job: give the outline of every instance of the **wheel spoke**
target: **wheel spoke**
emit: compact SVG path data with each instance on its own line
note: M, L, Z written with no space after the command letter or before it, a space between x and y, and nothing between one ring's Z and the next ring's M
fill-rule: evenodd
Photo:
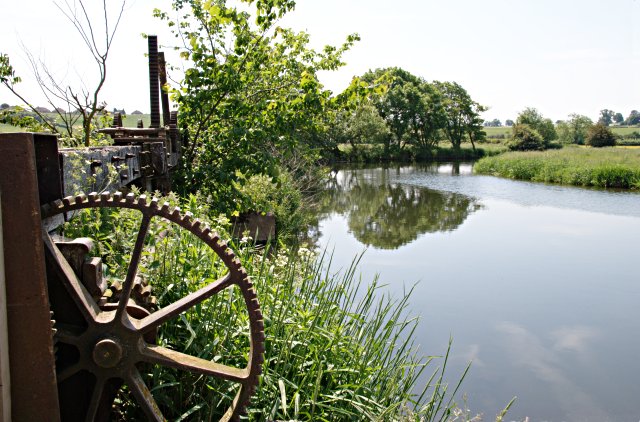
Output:
M55 245L47 232L43 229L43 239L45 248L48 252L47 259L54 269L78 308L86 322L90 324L96 320L97 316L101 311L89 293L77 277L75 273L60 251Z
M102 402L104 390L106 379L97 376L96 380L87 412L85 421L90 422L95 421L99 409Z
M186 310L198 304L231 285L231 275L227 274L219 279L167 306L155 312L139 321L136 326L143 334L157 327L163 323L175 317Z
M159 346L147 345L142 351L143 360L147 362L203 375L212 376L230 381L242 383L248 378L248 371L246 370L219 364L203 359Z
M138 403L143 409L149 420L156 421L166 421L156 402L137 369L134 367L126 380L126 382Z
M56 376L57 383L59 384L76 374L81 370L83 369L81 362L78 362L71 365L57 373Z
M150 225L151 216L143 214L135 245L131 256L131 260L128 269L126 279L122 288L120 299L116 313L115 318L119 319L126 315L126 309L133 287L134 280L137 272L141 257L145 239Z
M56 323L55 326L56 330L55 337L56 341L63 343L72 345L77 346L79 342L79 338L82 333L79 328L71 326L66 324L60 323Z

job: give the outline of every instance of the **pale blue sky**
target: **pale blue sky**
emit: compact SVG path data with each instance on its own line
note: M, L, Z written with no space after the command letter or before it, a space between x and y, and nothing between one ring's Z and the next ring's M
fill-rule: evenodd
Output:
M357 31L363 39L344 57L349 65L337 72L320 75L326 86L336 92L346 87L352 76L378 67L399 66L427 79L456 81L466 88L475 100L490 107L485 118L514 119L519 111L529 106L537 107L544 115L555 120L564 118L571 113L585 114L595 119L600 109L609 108L627 115L633 109L640 109L640 0L394 0L299 0L296 10L283 20L282 25L310 32L314 46L341 43L347 34ZM49 0L22 0L2 9L0 16L0 51L9 53L24 80L23 88L31 98L37 94L29 87L28 72L18 40L22 40L29 49L44 56L61 75L67 74L70 79L86 73L87 65L83 50L73 51L68 46L78 46L76 35L66 27L65 20ZM162 23L150 17L152 8L167 5L169 1L129 0L129 7L113 47L109 77L103 98L111 106L147 111L149 107L146 78L145 41L138 35L142 32L159 33L162 42L169 42L167 30ZM0 102L16 103L3 88L0 92Z

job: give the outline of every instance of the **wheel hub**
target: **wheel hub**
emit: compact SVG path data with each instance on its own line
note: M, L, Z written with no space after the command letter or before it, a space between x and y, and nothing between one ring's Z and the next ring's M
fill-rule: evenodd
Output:
M103 339L96 343L93 350L93 361L99 366L103 368L112 368L116 366L121 362L123 355L123 348L117 340L113 339Z

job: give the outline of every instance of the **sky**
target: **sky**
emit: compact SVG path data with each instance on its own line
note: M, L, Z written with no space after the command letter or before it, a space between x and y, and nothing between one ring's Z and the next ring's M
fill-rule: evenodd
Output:
M321 83L336 93L344 89L354 75L360 75L370 69L394 66L403 68L428 80L455 81L462 85L476 101L489 107L484 119L515 119L518 113L527 107L534 107L553 120L566 119L569 114L578 113L597 119L600 110L605 108L620 112L626 117L632 109L640 109L640 0L385 0L298 0L296 9L281 21L280 25L310 33L313 48L327 44L340 45L349 33L359 33L362 39L344 57L348 65L335 72L320 74ZM0 52L7 53L23 81L18 87L34 104L45 105L34 83L23 46L35 56L45 61L58 77L74 87L83 79L90 88L95 78L95 68L77 34L51 0L22 0L3 7L0 16ZM141 33L158 34L160 43L170 47L174 43L165 24L151 16L154 7L169 10L169 0L127 0L127 6L113 44L109 59L107 80L102 97L109 107L149 112L146 42ZM19 104L5 88L0 88L0 103ZM169 55L172 64L180 65L178 56ZM93 8L102 2L88 0Z

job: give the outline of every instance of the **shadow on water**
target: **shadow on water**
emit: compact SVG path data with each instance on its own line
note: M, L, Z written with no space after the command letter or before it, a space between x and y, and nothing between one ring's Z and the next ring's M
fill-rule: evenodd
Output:
M365 245L383 249L394 249L412 242L422 234L429 233L452 231L458 228L471 213L481 208L480 204L475 198L457 193L436 190L424 187L401 184L392 181L402 170L398 167L367 171L367 169L345 170L335 173L323 201L323 215L337 213L346 216L349 229L356 239ZM454 166L452 172L459 171L459 167Z

